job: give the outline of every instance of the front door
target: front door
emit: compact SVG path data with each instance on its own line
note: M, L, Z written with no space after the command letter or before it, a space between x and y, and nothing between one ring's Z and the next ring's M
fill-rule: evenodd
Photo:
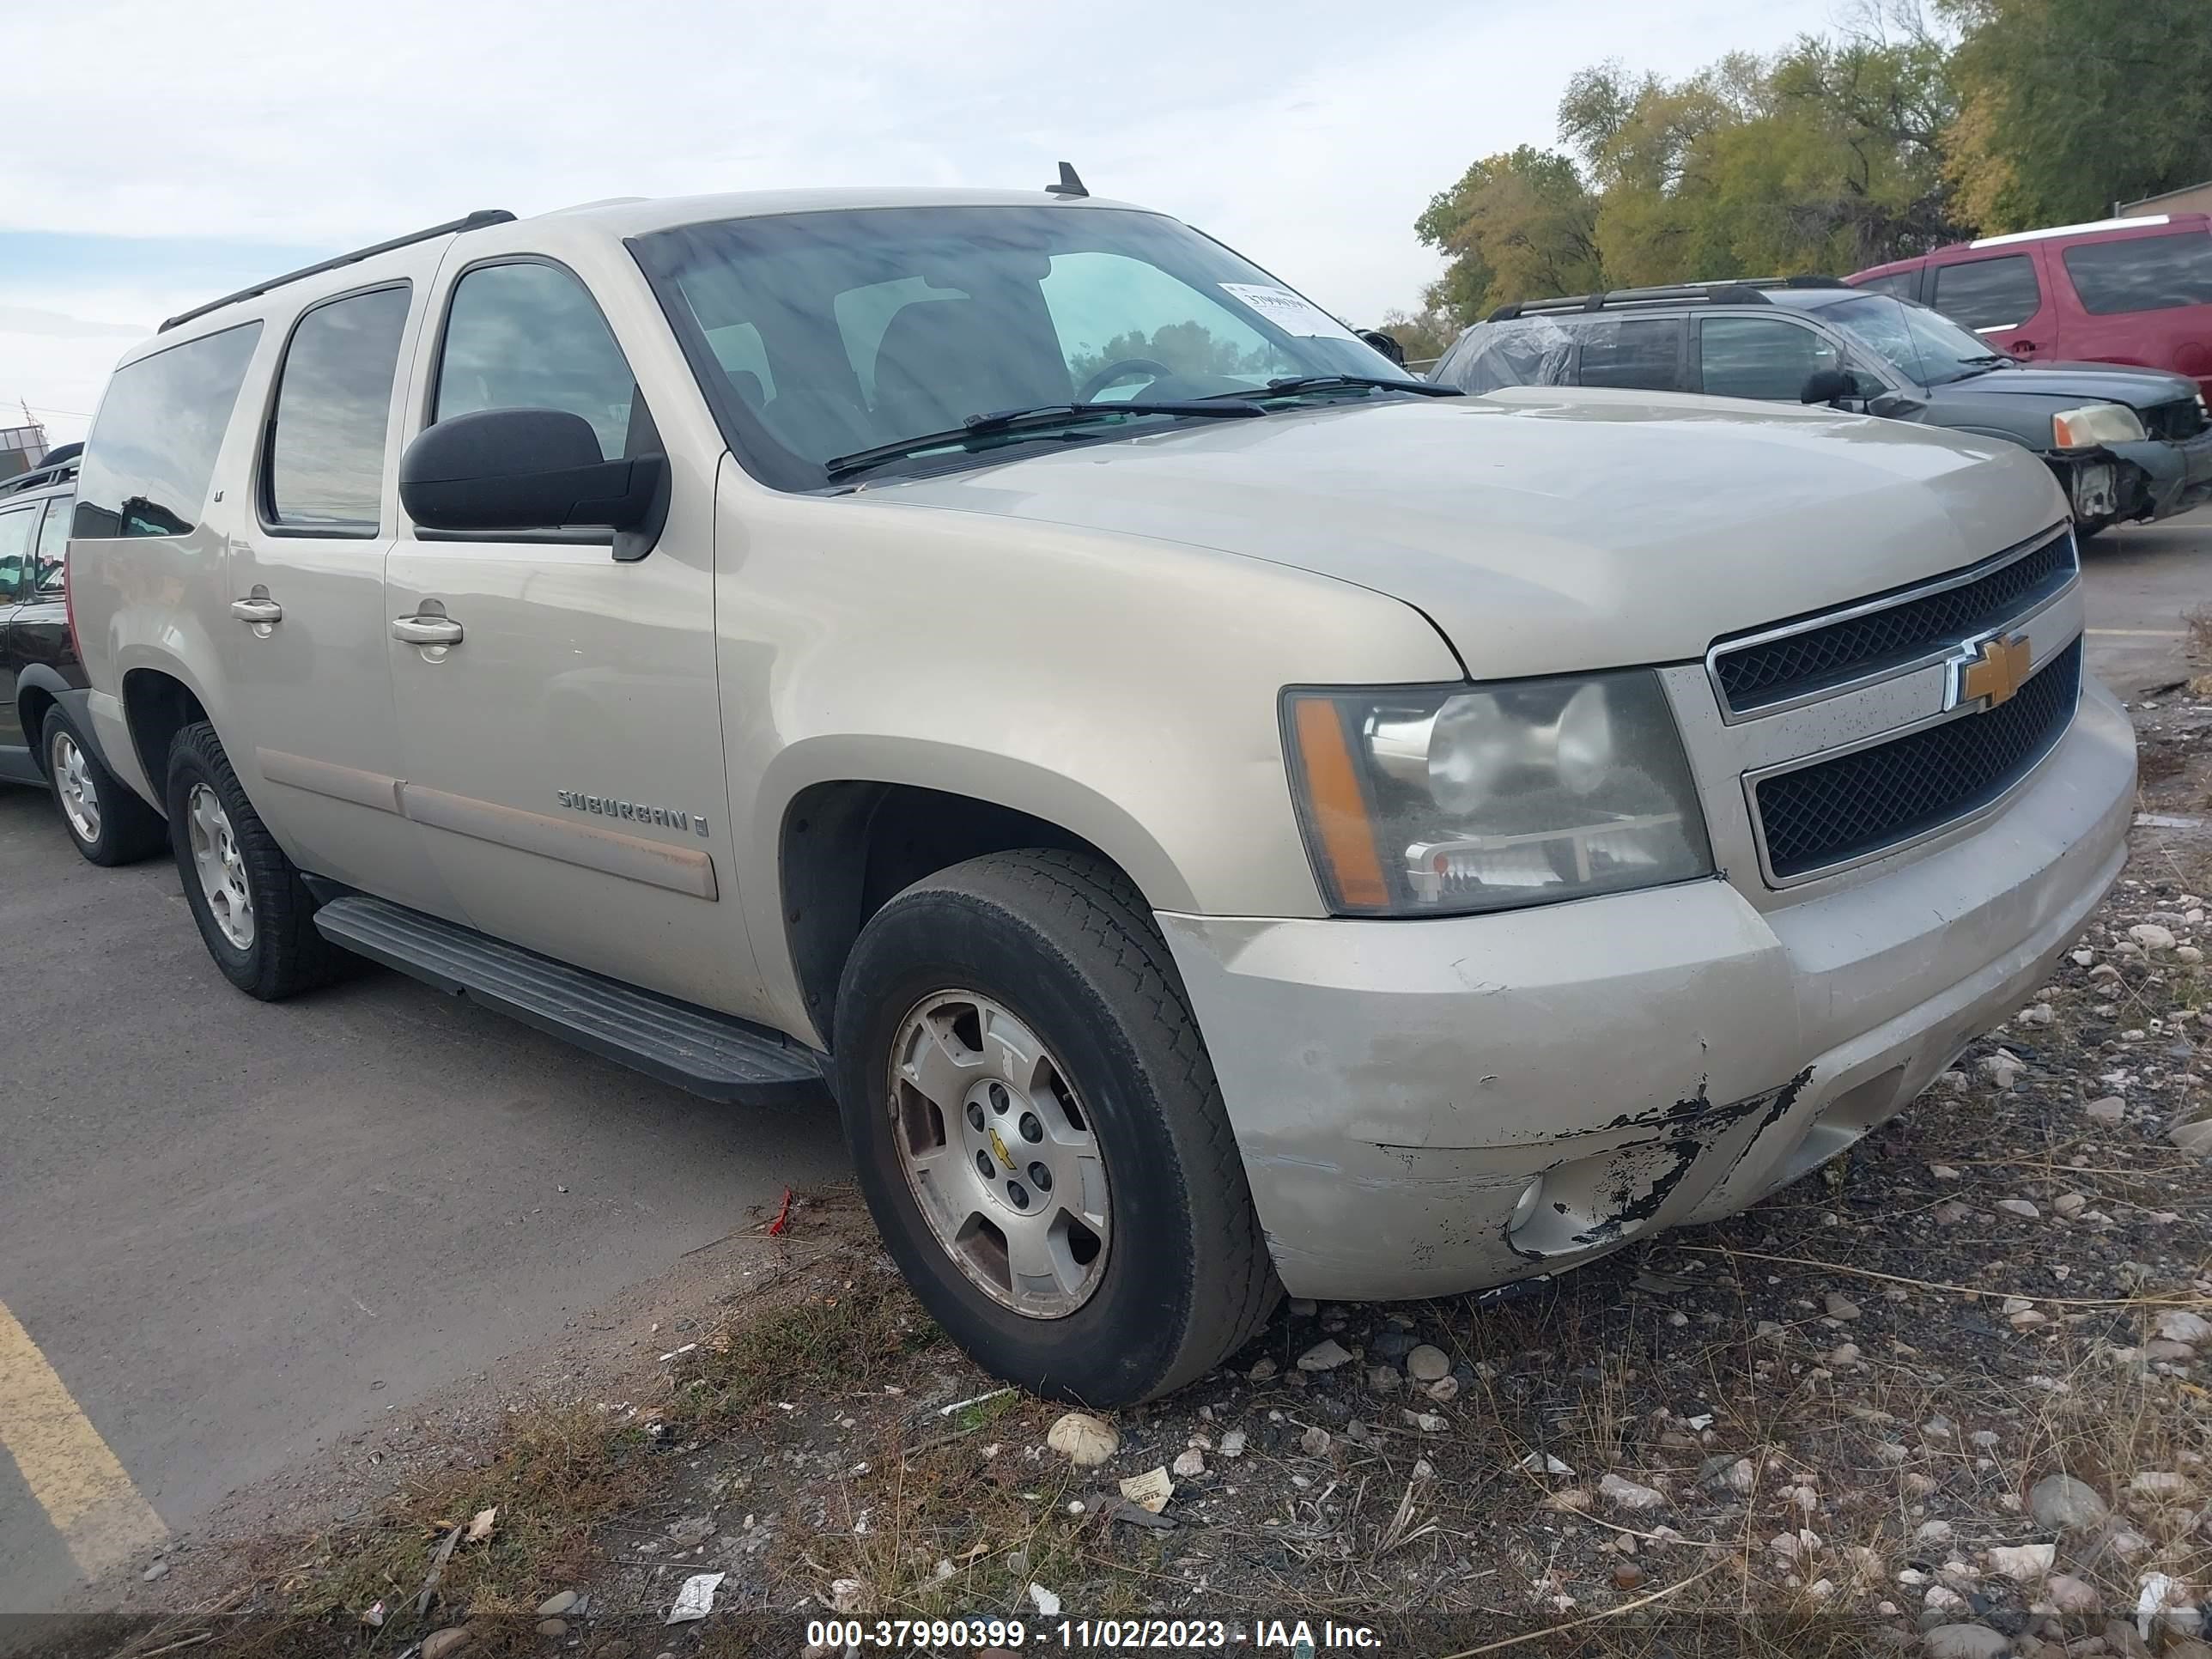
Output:
M564 961L708 1006L739 1012L752 1003L750 959L733 890L713 630L712 467L678 468L665 533L642 560L617 562L606 531L516 534L404 531L387 564L387 649L404 755L405 808L473 926ZM485 258L449 276L434 356L419 369L413 405L431 422L477 410L512 407L563 410L589 422L608 459L661 447L626 353L591 291L568 267L527 255Z
M229 757L274 833L301 868L416 906L450 915L453 904L399 806L400 757L388 684L383 581L394 507L385 481L396 415L395 388L422 282L403 278L313 304L294 324L270 386L250 485L254 500L239 506L227 556L230 611L221 644L233 718ZM416 267L421 278L434 269L434 251L425 251Z

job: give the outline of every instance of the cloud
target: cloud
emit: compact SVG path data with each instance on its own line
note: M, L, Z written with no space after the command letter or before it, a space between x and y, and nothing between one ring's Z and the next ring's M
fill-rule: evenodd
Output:
M1438 267L1410 229L1425 203L1480 155L1553 138L1556 98L1574 68L1603 57L1678 74L1729 48L1771 50L1826 21L1831 0L1589 0L1539 9L1499 1L1404 0L1383 15L1297 0L1257 7L1126 0L1107 9L1018 6L1006 0L792 6L748 0L638 0L616 10L574 0L388 0L358 8L251 0L185 8L165 0L85 0L9 21L18 122L48 140L39 166L12 176L0 229L331 248L359 245L480 206L532 212L596 198L815 185L919 184L1042 186L1060 159L1073 161L1093 190L1187 217L1340 313L1364 322L1413 301ZM158 296L157 317L252 277L180 293L167 264L106 272L102 304L58 307L114 321L107 300ZM114 41L130 40L135 96L117 97ZM0 261L0 302L34 305L10 262Z

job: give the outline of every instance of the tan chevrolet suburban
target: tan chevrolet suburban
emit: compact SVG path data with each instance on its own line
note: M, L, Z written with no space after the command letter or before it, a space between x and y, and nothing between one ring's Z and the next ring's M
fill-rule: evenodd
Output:
M252 995L282 999L367 956L666 1080L746 1106L833 1094L888 1247L939 1322L986 1364L1042 1393L1110 1406L1175 1389L1243 1343L1278 1296L1407 1298L1507 1285L1750 1203L1881 1125L2036 986L2120 870L2135 778L2129 721L2081 666L2082 603L2065 501L2017 446L1824 410L1554 386L1463 398L1413 379L1266 271L1170 217L1083 196L802 191L602 204L527 219L487 212L279 279L175 319L117 370L86 451L68 571L98 736L125 780L165 812L190 907L221 969Z

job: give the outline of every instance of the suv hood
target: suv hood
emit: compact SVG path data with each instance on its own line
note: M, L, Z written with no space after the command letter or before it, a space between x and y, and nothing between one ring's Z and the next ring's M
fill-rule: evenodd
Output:
M2185 376L2155 368L2097 362L2057 362L1995 368L1929 389L1935 398L1955 392L1977 396L2034 397L2053 401L2054 407L2086 401L2113 401L2140 410L2197 397L2197 384Z
M950 510L1182 543L1316 573L1391 595L1425 611L1478 678L1696 659L1715 637L1835 605L1983 559L2063 520L2067 510L2045 467L2017 445L1868 417L1682 395L1523 386L1480 398L1336 405L1067 448L943 477L873 485L848 500L890 510Z

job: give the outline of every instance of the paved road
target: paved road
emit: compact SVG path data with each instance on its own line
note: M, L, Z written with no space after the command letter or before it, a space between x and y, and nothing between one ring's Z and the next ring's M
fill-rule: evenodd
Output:
M165 860L114 872L86 866L66 844L43 796L0 787L0 983L8 1012L0 1048L0 1414L25 1415L38 1354L88 1422L48 1425L36 1455L48 1497L100 1483L87 1462L103 1439L162 1522L181 1528L229 1492L501 1356L559 1335L564 1322L734 1229L784 1186L836 1177L847 1167L831 1113L763 1115L717 1108L580 1054L549 1037L383 972L279 1006L244 998L212 969ZM76 1583L76 1565L13 1459L0 1455L0 1613L49 1609ZM36 1349L9 1348L9 1314Z
M501 1019L382 973L278 1007L234 994L210 965L165 861L108 872L85 866L65 845L42 797L0 789L0 981L9 1012L0 1049L0 1413L35 1395L51 1416L37 1453L48 1504L70 1486L111 1497L125 1474L159 1520L119 1499L104 1524L111 1540L187 1525L228 1493L507 1353L556 1337L564 1322L742 1224L746 1207L844 1167L830 1117L732 1113L642 1080ZM2124 696L2180 676L2181 615L2212 599L2212 512L2167 526L2111 532L2087 558L2092 663ZM50 1607L76 1582L76 1565L15 1462L0 1456L0 1611ZM120 1463L102 1484L96 1452L103 1441Z
M2124 698L2185 677L2190 671L2184 658L2185 615L2198 609L2212 611L2212 507L2205 507L2155 525L2118 527L2102 533L2084 550L2089 660L2095 672Z

